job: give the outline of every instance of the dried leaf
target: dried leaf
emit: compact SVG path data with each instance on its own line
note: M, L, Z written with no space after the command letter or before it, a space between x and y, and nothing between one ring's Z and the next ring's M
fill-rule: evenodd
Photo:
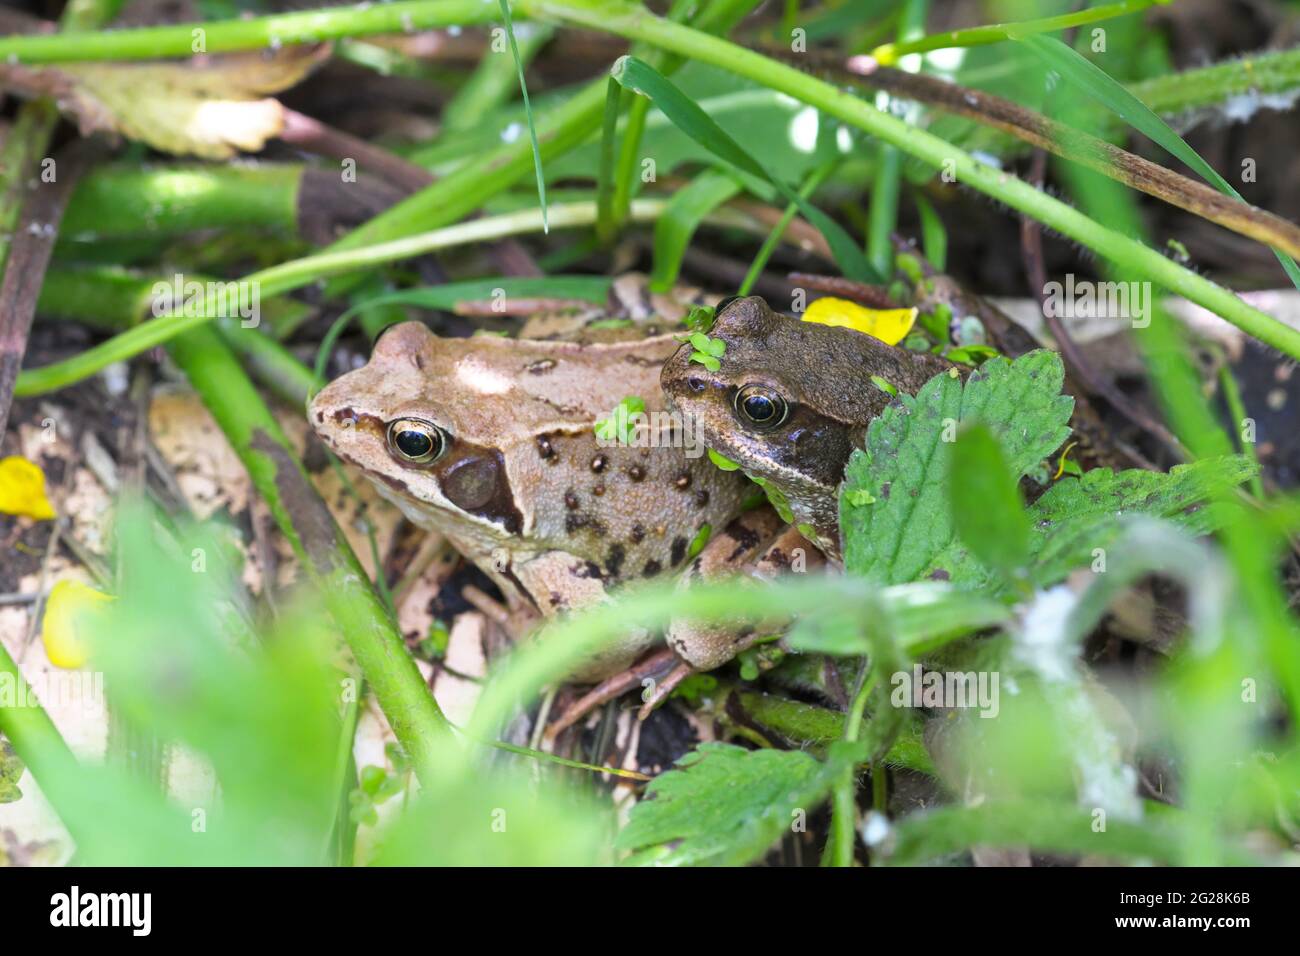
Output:
M167 153L228 160L240 152L258 151L283 128L283 108L277 100L262 96L293 86L329 55L329 45L287 47L270 56L263 53L241 53L174 61L73 63L37 68L12 65L0 67L0 86L31 96L53 96L61 111L75 118L83 135L101 132L122 135Z

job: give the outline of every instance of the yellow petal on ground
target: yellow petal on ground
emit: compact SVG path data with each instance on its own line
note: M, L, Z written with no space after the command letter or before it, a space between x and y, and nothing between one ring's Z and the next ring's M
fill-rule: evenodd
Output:
M58 667L72 669L81 667L88 661L87 620L101 611L103 605L114 600L111 596L73 579L64 579L55 583L46 601L42 638L50 662Z
M831 326L849 328L874 337L891 345L896 345L903 340L913 327L917 314L917 308L882 310L871 309L850 301L832 297L824 297L811 302L803 316L803 320Z
M0 461L0 512L8 514L26 516L41 520L53 519L56 514L46 495L44 474L37 465L20 456L9 456Z

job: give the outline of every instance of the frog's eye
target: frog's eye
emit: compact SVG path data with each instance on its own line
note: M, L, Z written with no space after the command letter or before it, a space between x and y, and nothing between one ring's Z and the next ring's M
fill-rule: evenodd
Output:
M783 423L789 414L788 404L783 397L770 387L759 384L749 384L739 389L735 396L734 405L737 415L742 421L761 428L774 428Z
M388 425L387 434L388 443L392 453L404 461L416 464L428 464L440 457L448 445L446 432L431 423L418 419L404 418L394 420Z

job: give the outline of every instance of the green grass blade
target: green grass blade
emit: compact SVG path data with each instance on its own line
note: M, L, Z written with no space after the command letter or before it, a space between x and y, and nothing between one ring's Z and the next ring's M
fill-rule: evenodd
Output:
M919 215L923 249L925 257L938 272L945 272L948 241L946 229L941 218L931 202L920 191L914 191L913 196Z
M674 195L662 217L656 221L654 233L654 260L651 285L652 290L661 292L668 291L676 281L688 246L695 231L704 218L718 206L730 199L742 190L743 186L734 176L726 172L710 169L702 172L688 185Z
M617 128L623 90L622 86L611 77L609 81L602 128L602 134L597 179L597 212L596 233L603 241L612 238L615 226L614 215L614 169Z
M1089 60L1067 45L1052 37L1029 36L1018 38L1020 42L1067 82L1080 89L1189 167L1224 194L1244 201L1240 193L1191 147L1162 119L1126 88ZM1275 255L1294 284L1300 290L1300 268L1290 256L1275 249Z
M545 187L540 148L534 119L524 74L524 62L521 56L513 28L509 0L499 0L512 55L516 66L532 149L544 233L549 233Z
M788 203L781 217L773 228L756 254L737 292L741 296L749 295L798 210L796 203ZM839 158L835 158L815 169L806 179L799 191L800 196L806 199L811 196L820 185L838 166L840 162Z
M837 264L844 275L859 281L878 283L883 281L845 230L823 212L797 195L787 184L772 175L674 84L643 61L624 55L616 63L611 73L619 83L647 97L684 133L739 170L773 185L789 201L795 203L803 214L825 237Z

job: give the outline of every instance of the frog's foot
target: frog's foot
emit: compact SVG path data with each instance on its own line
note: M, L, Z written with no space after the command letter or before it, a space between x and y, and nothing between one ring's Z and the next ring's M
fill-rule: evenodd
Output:
M524 605L512 609L472 584L466 584L462 590L462 597L473 607L495 624L513 641L517 641L534 629L542 619L540 614L534 608Z
M678 668L672 667L680 661L671 649L662 648L623 671L606 679L569 706L565 711L547 730L545 735L548 740L553 740L563 731L576 723L596 708L649 680L654 685L656 694L662 682L654 681L655 677L672 668L665 680L671 679Z

